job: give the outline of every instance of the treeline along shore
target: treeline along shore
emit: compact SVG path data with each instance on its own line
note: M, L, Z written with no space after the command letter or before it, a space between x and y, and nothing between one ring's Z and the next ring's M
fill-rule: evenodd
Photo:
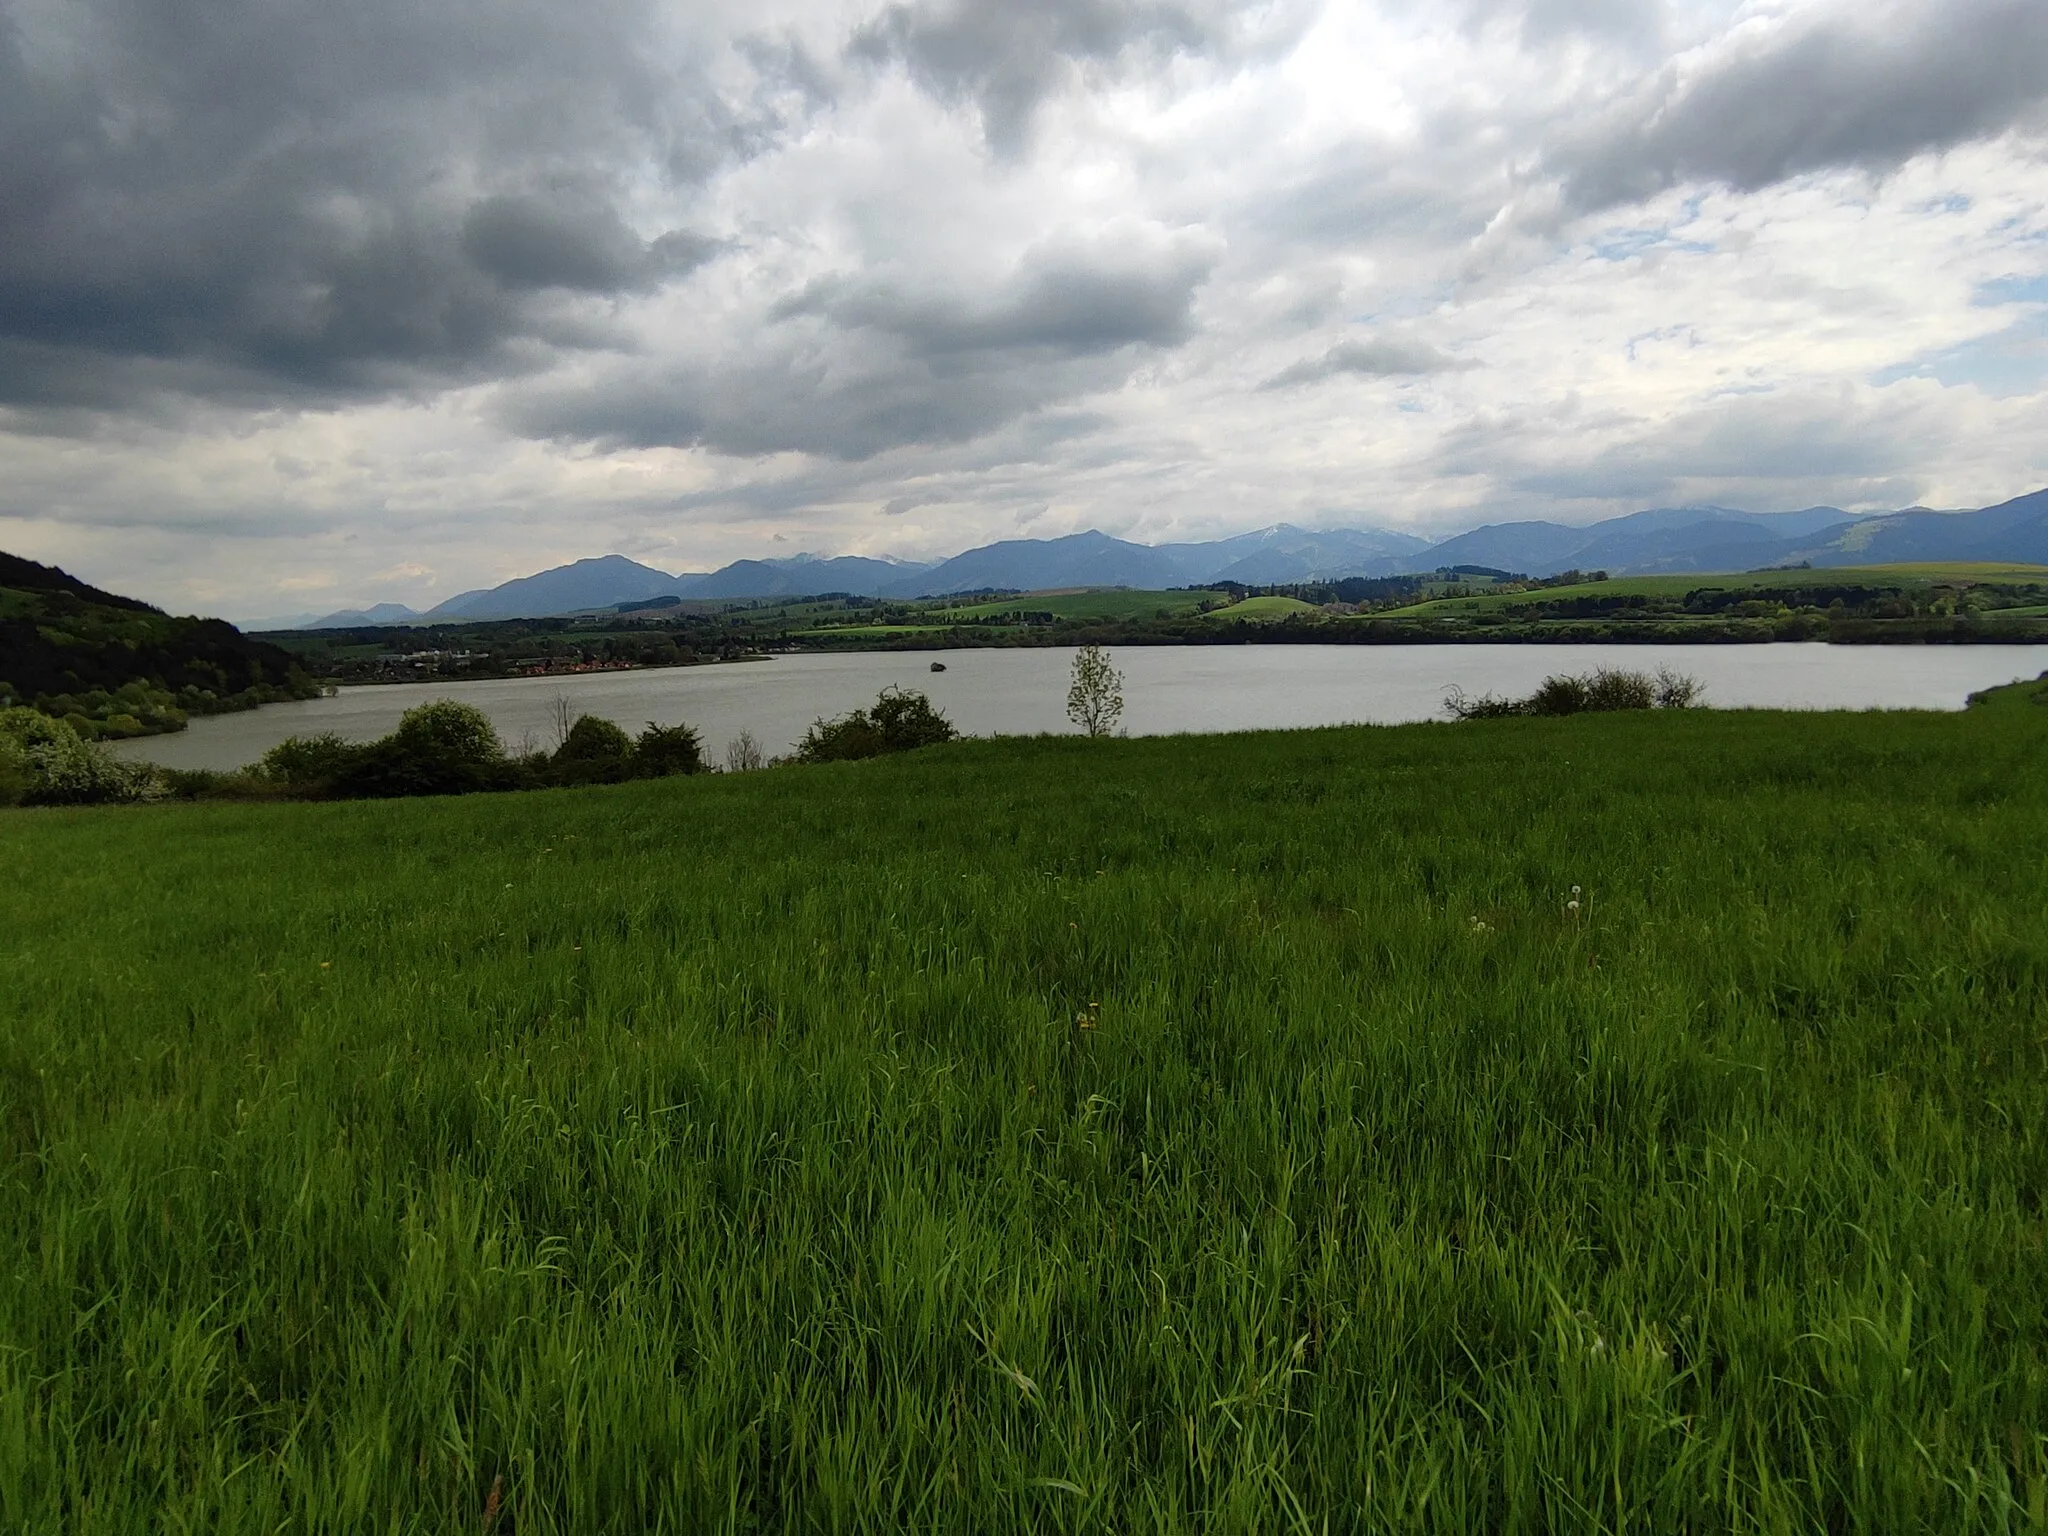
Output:
M1576 572L1538 581L1485 570L1256 588L1234 586L1153 591L1107 588L1045 593L984 593L934 600L890 600L834 595L792 600L698 603L677 599L554 618L278 633L265 638L291 652L308 673L351 683L560 674L605 668L690 665L784 652L1123 645L1550 643L1741 644L1798 641L1862 644L2030 643L2048 641L2048 568L1903 567L1890 569L1765 572L1726 577L1607 577Z
M1751 572L1740 576L1627 576L1572 571L1537 580L1485 568L1258 588L1233 583L1159 591L1107 588L901 600L843 595L735 602L662 598L558 617L243 634L219 620L171 617L148 605L94 588L61 571L0 554L0 707L32 707L92 741L180 730L190 717L312 697L337 685L571 675L629 669L743 662L782 652L1124 645L1551 643L1742 644L1800 640L1862 645L2048 642L2048 568L1963 565Z

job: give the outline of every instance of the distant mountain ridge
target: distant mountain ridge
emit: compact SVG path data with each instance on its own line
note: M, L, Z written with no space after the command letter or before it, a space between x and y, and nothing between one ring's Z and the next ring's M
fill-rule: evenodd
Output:
M1652 509L1578 527L1545 522L1509 523L1482 527L1433 545L1427 553L1435 565L1480 564L1544 577L1566 569L1605 569L1614 574L1749 569L1775 560L1810 539L1866 521L1835 508L1820 507L1782 514L1759 514L1711 506Z
M678 593L678 585L696 578L670 575L616 554L578 561L486 589L464 592L439 604L422 616L426 622L449 619L476 620L543 616Z
M1817 567L1905 562L1986 561L2048 565L2048 489L1977 511L1939 512L1921 508L1856 516L1828 506L1771 514L1708 505L1651 509L1581 526L1534 521L1491 524L1434 542L1398 531L1361 528L1311 530L1284 524L1216 541L1145 545L1090 531L1046 539L1006 539L927 565L851 556L741 560L709 573L667 573L616 554L591 558L451 598L421 615L394 603L331 614L302 627L361 627L378 624L543 617L668 597L713 600L796 597L838 592L868 597L917 598L988 589L1026 591L1085 586L1173 587L1225 581L1259 585L1418 573L1455 566L1479 566L1543 577L1573 568L1623 574L1743 571L1805 562Z

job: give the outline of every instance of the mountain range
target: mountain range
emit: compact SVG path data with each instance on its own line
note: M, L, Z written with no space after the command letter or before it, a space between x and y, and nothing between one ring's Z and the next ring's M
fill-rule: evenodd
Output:
M911 598L990 589L1028 591L1090 585L1155 589L1231 581L1252 585L1421 573L1464 565L1545 577L1571 568L1615 574L1748 571L1770 566L1982 561L2048 565L2048 489L1988 508L1949 512L1918 508L1856 516L1828 506L1772 514L1709 506L1649 509L1581 527L1538 521L1492 524L1434 542L1396 531L1350 528L1311 530L1284 524L1216 541L1143 546L1091 531L1056 538L1001 540L929 565L858 557L742 560L708 573L668 573L615 554L588 559L456 596L421 614L393 603L248 627L317 628L541 617L665 598L716 600L795 597L828 593Z

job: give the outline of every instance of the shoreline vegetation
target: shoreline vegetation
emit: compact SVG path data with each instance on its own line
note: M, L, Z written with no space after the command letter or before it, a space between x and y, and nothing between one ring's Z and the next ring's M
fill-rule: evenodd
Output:
M331 1529L1057 1531L2023 1530L2048 1508L2048 1324L2040 1205L2048 1180L2048 675L1939 715L1658 708L1196 738L994 738L787 768L574 785L532 795L67 809L0 816L0 1223L0 1491L12 1524L63 1531Z
M978 593L900 602L836 594L793 600L702 601L658 599L556 618L245 634L220 621L170 617L144 604L92 588L59 570L0 554L0 708L19 705L63 721L87 741L182 731L189 717L317 696L339 686L557 676L748 661L804 651L887 651L1003 647L1291 644L1746 644L1805 640L1844 644L2048 643L2048 569L1984 564L1776 570L1729 576L1629 576L1572 571L1539 580L1472 566L1423 575L1249 587L1234 583L1161 591L1101 588L1029 593Z
M807 651L916 651L971 648L1275 644L1753 644L1789 641L1866 644L2048 643L2048 568L1950 565L1613 578L1576 571L1538 580L1479 570L1265 587L1225 586L1154 591L1106 588L1022 594L983 593L928 600L882 600L835 594L796 600L698 601L670 599L557 618L281 632L264 637L295 654L306 671L344 685L557 675L565 672L693 665Z
M721 771L705 757L699 733L686 725L662 726L650 721L636 739L610 719L575 712L565 696L558 700L556 742L551 751L529 741L509 751L485 712L458 700L434 700L407 710L389 736L354 743L333 732L287 738L251 764L229 771L173 769L115 757L67 723L24 708L0 709L0 808L148 803L170 800L368 800L541 790ZM748 732L729 745L722 769L729 772L862 759L954 741L959 733L922 693L888 687L871 706L815 722L786 758L766 758Z
M449 698L408 709L391 735L370 742L351 742L333 732L286 738L253 763L234 770L178 769L116 758L63 722L24 708L0 709L0 806L74 806L183 800L349 800L512 792L859 760L954 742L959 731L921 692L891 686L870 705L829 720L818 718L786 757L766 756L748 732L729 744L722 765L707 758L699 733L687 725L647 725L636 740L612 720L576 712L566 694L556 701L555 746L547 750L531 740L509 750L485 712ZM1454 686L1443 698L1444 714L1451 722L1696 709L1708 702L1700 681L1666 667L1651 673L1603 666L1585 674L1553 674L1525 699L1470 694ZM1078 651L1067 713L1088 738L1111 734L1123 708L1120 677L1102 649ZM1969 709L2019 693L2038 702L2048 697L2048 672L2038 679L1970 695Z

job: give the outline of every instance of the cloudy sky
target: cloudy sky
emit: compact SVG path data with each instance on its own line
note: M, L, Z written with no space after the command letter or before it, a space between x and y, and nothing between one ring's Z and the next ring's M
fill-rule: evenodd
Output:
M1575 522L1682 500L1756 508L1980 505L2048 485L2048 5L2039 0L911 0L0 0L0 546L176 608L254 617L385 598L418 604L580 556L617 551L673 571L801 551L932 557L994 539L1096 529L1146 541L1216 536L1282 521L1443 531L1520 516Z

